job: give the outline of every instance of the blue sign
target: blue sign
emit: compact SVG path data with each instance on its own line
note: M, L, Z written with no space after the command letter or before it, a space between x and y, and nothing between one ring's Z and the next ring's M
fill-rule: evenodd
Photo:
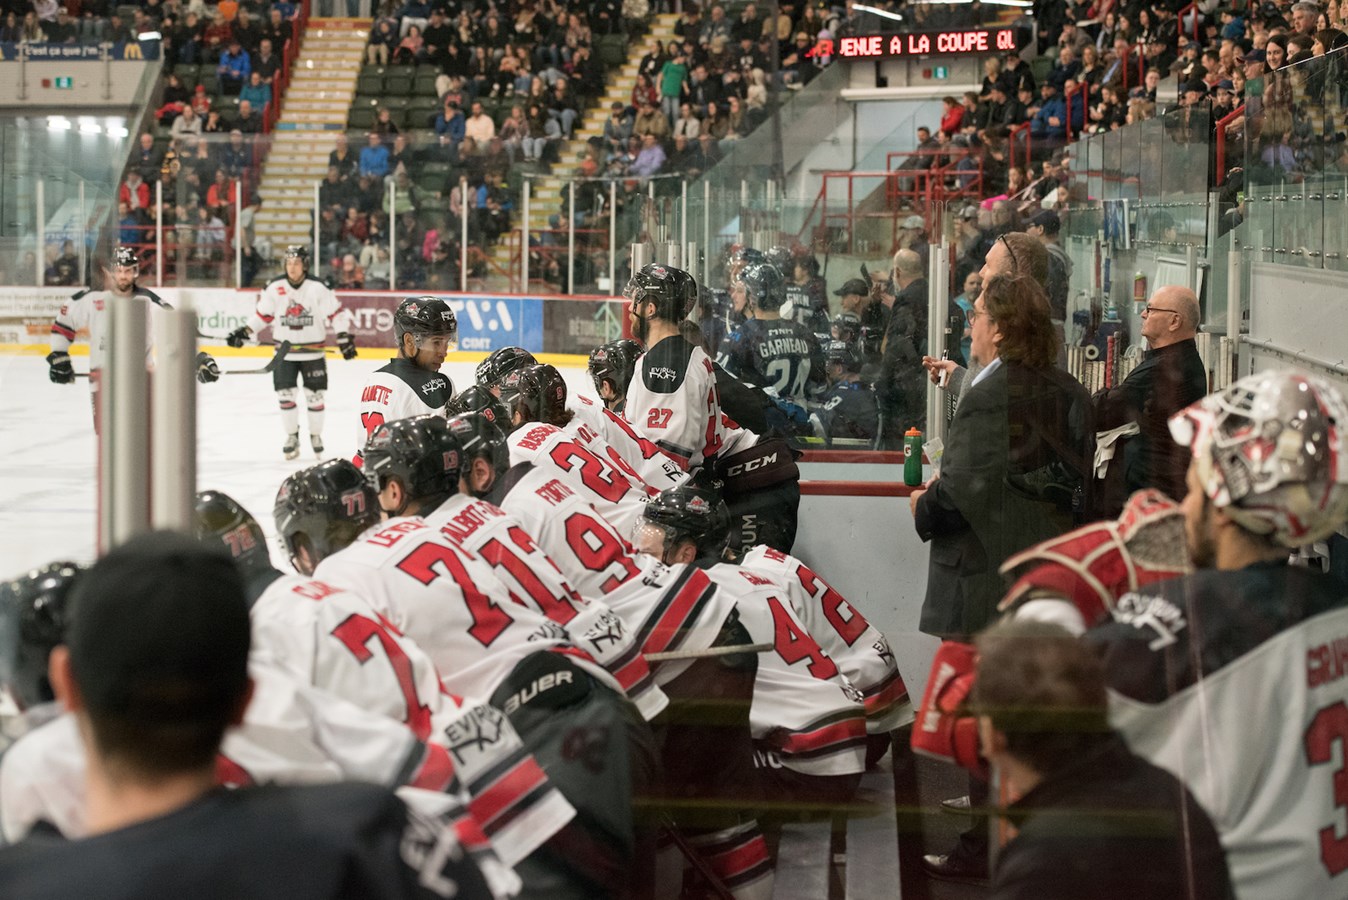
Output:
M543 299L505 297L445 297L457 317L460 350L490 352L505 346L518 346L533 353L543 352Z
M25 50L29 61L95 61L103 59L104 45L96 44L32 43L22 45L5 42L0 44L0 61L17 61ZM157 60L160 55L160 42L156 40L117 42L107 46L108 58L115 60Z

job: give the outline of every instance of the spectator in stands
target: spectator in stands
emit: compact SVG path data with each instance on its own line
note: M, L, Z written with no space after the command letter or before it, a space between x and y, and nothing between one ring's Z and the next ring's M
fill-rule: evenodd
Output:
M1028 64L1023 61L1018 52L1013 51L1006 54L1002 76L1007 82L1013 94L1018 94L1023 89L1027 87L1033 92L1036 87L1035 78Z
M292 25L285 17L277 6L273 5L268 12L268 21L262 26L261 37L271 42L273 49L283 51L286 44L292 36Z
M20 43L46 43L47 36L34 12L30 11L25 14L21 31Z
M394 20L387 18L380 18L373 26L370 33L369 43L366 49L366 60L368 65L388 65L393 49L398 45L397 24Z
M148 132L144 132L140 136L137 148L133 153L130 163L140 174L146 182L152 181L157 175L161 159L161 155L154 145L154 136Z
M353 193L348 182L342 179L339 168L334 165L329 165L326 176L319 186L319 202L321 208L346 209L353 198Z
M126 245L134 245L141 242L143 221L125 201L119 201L118 207L119 243Z
M654 80L644 75L638 75L636 83L633 88L630 98L630 114L635 115L647 104L657 107L660 105L660 95Z
M548 115L539 104L530 104L526 118L529 124L529 136L524 139L522 145L525 161L542 161L550 146L555 147L562 137L560 124Z
M254 108L258 110L264 110L270 105L272 98L272 87L263 81L261 73L257 71L252 71L249 76L249 82L241 90L239 94L241 102L246 101Z
M1031 120L1031 136L1038 141L1060 141L1065 140L1067 112L1066 105L1054 82L1047 79L1041 87L1041 104Z
M659 87L663 112L670 123L676 118L679 104L683 95L684 84L688 76L687 59L680 51L663 65L661 72Z
M246 52L252 55L258 52L262 35L262 30L260 24L252 19L247 7L240 7L239 11L231 25L232 34Z
M703 171L708 170L718 162L722 156L716 140L710 132L704 131L699 135L698 144L702 159Z
M723 149L728 142L732 142L745 136L752 130L752 126L747 117L743 103L739 97L732 95L727 98L724 119L728 130L720 142Z
M687 101L696 109L706 109L720 102L722 98L719 82L710 79L706 66L699 64L692 67L684 87L683 98ZM677 119L677 107L671 119Z
M1045 82L1052 85L1060 92L1064 91L1067 79L1075 77L1082 67L1075 51L1069 46L1064 46L1059 50L1058 59L1046 77Z
M334 274L337 288L347 290L356 290L363 289L365 285L365 274L358 264L355 254L347 253L341 257L340 265Z
M260 74L262 82L270 86L281 69L281 60L273 51L273 42L268 38L263 37L260 41L258 49L252 56L252 72Z
M964 113L964 109L956 98L952 96L947 96L942 99L943 111L939 129L949 135L954 135L960 131Z
M217 73L222 93L228 95L238 95L241 89L248 79L251 72L251 60L248 54L242 47L238 39L231 36L225 52L220 55Z
M440 114L436 118L433 124L433 128L437 135L443 139L447 139L456 148L462 141L465 135L465 119L458 105L451 100L445 103Z
M1001 59L995 55L984 58L984 74L979 95L981 99L986 99L990 94L991 88L997 84L1008 84L1003 78Z
M389 174L389 150L377 132L372 131L367 134L367 146L360 152L358 172L362 176L368 176L380 180Z
M260 114L256 113L250 101L241 99L239 103L237 115L232 124L232 130L237 130L244 134L260 134L263 130L263 125Z
M230 131L227 143L219 149L218 156L220 168L224 169L230 178L242 177L247 169L252 166L252 147L250 143L246 142L242 131L236 128ZM204 178L213 177L213 170L205 174Z
M4 22L0 26L0 43L20 43L23 39L23 32L15 12L11 11L6 13Z
M572 135L575 120L579 113L579 104L568 80L563 76L557 79L548 98L548 109L549 115L556 119L560 126L564 137L569 140Z
M1059 49L1070 48L1075 56L1080 55L1085 48L1091 44L1090 37L1078 27L1075 21L1069 18L1064 24L1056 43Z
M712 6L706 19L702 21L700 31L696 36L697 42L704 46L708 46L716 37L720 37L728 41L736 38L732 38L732 27L723 7L719 3ZM690 29L686 27L680 35L685 40L693 36L688 33ZM757 37L757 32L750 35L751 40Z
M700 132L701 120L694 112L691 104L686 102L680 105L679 115L673 124L672 135L676 138L681 136L687 139L696 140Z
M329 155L329 167L336 169L340 177L344 181L356 175L358 170L358 157L350 150L348 138L345 132L338 132L334 138L335 148Z
M745 5L737 19L732 26L732 37L738 41L746 36L756 40L764 31L763 24L758 17L755 4L751 2Z
M509 161L512 166L522 153L524 139L529 138L529 126L522 105L514 104L509 115L502 123L498 135L508 156Z
M387 146L392 146L395 137L401 132L398 126L393 122L390 110L386 107L380 106L377 111L375 120L372 126L372 130L379 135L382 142ZM394 166L390 161L390 172Z
M392 55L393 64L411 65L421 60L423 56L424 40L421 34L421 29L416 25L411 25L406 31Z
M634 122L627 114L623 103L614 101L611 105L609 117L605 120L602 137L606 154L612 154L619 151L633 134Z
M636 159L630 167L628 171L644 180L662 170L666 161L666 156L663 148L653 135L648 134L644 136L641 150Z
M1312 36L1317 29L1318 18L1321 14L1321 7L1310 0L1303 0L1293 5L1291 11L1291 24L1294 31L1303 35Z
M119 202L124 202L134 211L139 213L149 209L151 196L149 186L136 168L129 168L125 178L119 188Z
M485 114L482 103L474 101L471 107L471 114L464 123L464 136L471 137L480 146L486 146L496 134L495 124L491 117Z
M225 170L221 168L216 170L213 180L208 189L205 204L210 209L212 214L223 219L228 219L235 205L238 182L230 179Z
M903 432L910 427L923 428L925 387L921 363L927 347L927 326L928 286L921 258L915 250L904 248L895 252L893 267L894 286L898 294L882 294L881 299L890 310L884 340L880 374L875 386L878 402L886 420L882 436L883 445L891 449L901 445Z
M442 65L446 57L446 51L450 44L454 42L455 32L453 27L445 17L444 12L440 7L432 8L427 24L422 31L424 59L437 66Z

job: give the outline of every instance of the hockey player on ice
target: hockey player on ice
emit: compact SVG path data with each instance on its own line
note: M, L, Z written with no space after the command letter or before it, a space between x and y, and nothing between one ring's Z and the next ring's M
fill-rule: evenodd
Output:
M324 450L321 434L324 420L324 395L327 388L327 372L324 346L329 326L336 334L337 345L344 359L354 359L357 353L354 338L350 332L353 318L327 286L309 274L309 249L303 245L291 245L285 252L285 274L270 281L259 294L255 311L246 324L231 332L226 339L229 346L238 348L269 324L272 329L273 340L277 345L288 344L290 348L272 369L273 386L277 394L286 438L283 450L286 459L296 459L299 454L298 383L303 379L311 444L315 455L321 457Z

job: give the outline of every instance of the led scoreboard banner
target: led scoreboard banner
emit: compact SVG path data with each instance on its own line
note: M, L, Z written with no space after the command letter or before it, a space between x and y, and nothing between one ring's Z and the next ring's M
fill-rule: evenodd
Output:
M810 55L824 55L853 60L873 60L915 56L945 55L950 56L1011 52L1019 49L1016 29L1009 27L994 28L954 29L942 31L900 34L866 35L818 41Z

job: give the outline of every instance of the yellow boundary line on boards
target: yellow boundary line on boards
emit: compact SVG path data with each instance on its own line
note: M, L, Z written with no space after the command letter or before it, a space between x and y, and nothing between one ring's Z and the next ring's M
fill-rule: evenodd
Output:
M235 357L268 358L275 354L272 346L251 346L240 348L221 346L202 345L201 349L207 350L218 358ZM539 353L534 355L540 363L563 367L587 368L589 356L580 354ZM50 348L46 345L0 343L0 355L46 356ZM396 352L391 348L378 348L358 347L358 359L392 359ZM456 351L447 355L446 362L481 362L490 354L484 352ZM88 356L88 346L80 342L72 346L69 351L72 356ZM339 362L341 357L331 356Z

